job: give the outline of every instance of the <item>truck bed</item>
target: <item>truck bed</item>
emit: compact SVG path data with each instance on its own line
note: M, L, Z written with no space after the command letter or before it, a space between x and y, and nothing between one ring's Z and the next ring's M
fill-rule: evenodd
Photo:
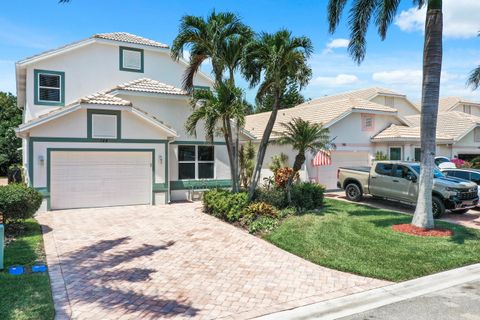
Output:
M354 167L341 167L338 169L343 169L357 171L365 172L369 173L371 169L371 167L369 166L358 166Z

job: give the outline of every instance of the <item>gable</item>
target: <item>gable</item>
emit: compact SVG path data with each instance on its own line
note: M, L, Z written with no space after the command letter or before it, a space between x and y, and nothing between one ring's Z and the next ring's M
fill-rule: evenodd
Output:
M409 100L404 97L392 96L378 95L371 100L371 101L394 108L398 110L398 115L403 117L412 115L416 115L420 113L416 106L413 105Z

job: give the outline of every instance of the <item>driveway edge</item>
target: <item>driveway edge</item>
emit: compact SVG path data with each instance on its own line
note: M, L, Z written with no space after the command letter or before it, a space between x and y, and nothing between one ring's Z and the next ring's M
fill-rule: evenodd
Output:
M475 264L431 275L363 292L321 302L276 313L266 315L256 318L263 320L286 319L293 319L297 320L304 319L321 318L322 320L335 319L352 315L411 298L437 291L468 282L480 279L480 264Z

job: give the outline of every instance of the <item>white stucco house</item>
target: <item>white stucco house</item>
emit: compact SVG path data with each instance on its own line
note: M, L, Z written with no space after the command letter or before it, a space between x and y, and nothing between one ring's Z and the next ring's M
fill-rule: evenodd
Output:
M307 155L306 163L300 174L301 179L320 182L330 189L336 189L337 171L340 166L370 166L378 150L392 160L420 161L420 109L403 94L385 88L367 88L311 100L293 108L280 110L274 128L274 132L282 132L281 123L285 123L296 117L322 124L330 130L330 135L337 147L331 154L331 165L315 166L312 161L315 155ZM480 105L457 98L451 109L441 107L438 119L437 140L437 155L452 157L457 156L467 160L480 155L480 117L473 115L480 109ZM256 143L260 140L270 112L247 116L246 129L255 136ZM282 152L289 157L289 161L293 164L295 153L289 146L281 146L269 144L261 175L268 176L272 174L268 168L271 157ZM274 133L271 140L275 139ZM464 109L464 105L470 106Z
M137 204L164 204L172 200L186 200L193 189L200 189L212 186L230 186L230 177L228 159L224 142L216 138L213 143L206 142L200 125L197 138L187 135L184 128L185 121L191 112L189 95L181 89L183 75L187 64L184 60L173 61L167 45L128 33L101 34L19 61L16 65L16 74L18 105L24 112L24 122L17 130L17 135L23 139L23 162L28 183L40 191L45 198L44 205L46 209L57 209ZM214 82L207 76L199 71L194 80L195 85L204 88L210 88Z

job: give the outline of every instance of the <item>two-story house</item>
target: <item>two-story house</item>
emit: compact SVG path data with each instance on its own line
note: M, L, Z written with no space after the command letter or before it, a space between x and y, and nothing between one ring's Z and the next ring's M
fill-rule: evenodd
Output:
M57 209L140 204L164 204L170 201L187 199L192 189L200 189L212 186L226 186L230 185L229 164L225 145L219 138L210 143L205 141L205 136L200 125L196 138L186 134L184 124L192 110L188 93L181 89L183 76L187 63L183 59L173 61L167 45L128 33L109 33L95 35L86 39L24 59L16 64L16 73L18 105L24 112L24 122L17 130L17 135L23 139L23 160L27 182L42 192L46 209ZM210 89L213 83L209 77L199 71L194 80L196 86Z

